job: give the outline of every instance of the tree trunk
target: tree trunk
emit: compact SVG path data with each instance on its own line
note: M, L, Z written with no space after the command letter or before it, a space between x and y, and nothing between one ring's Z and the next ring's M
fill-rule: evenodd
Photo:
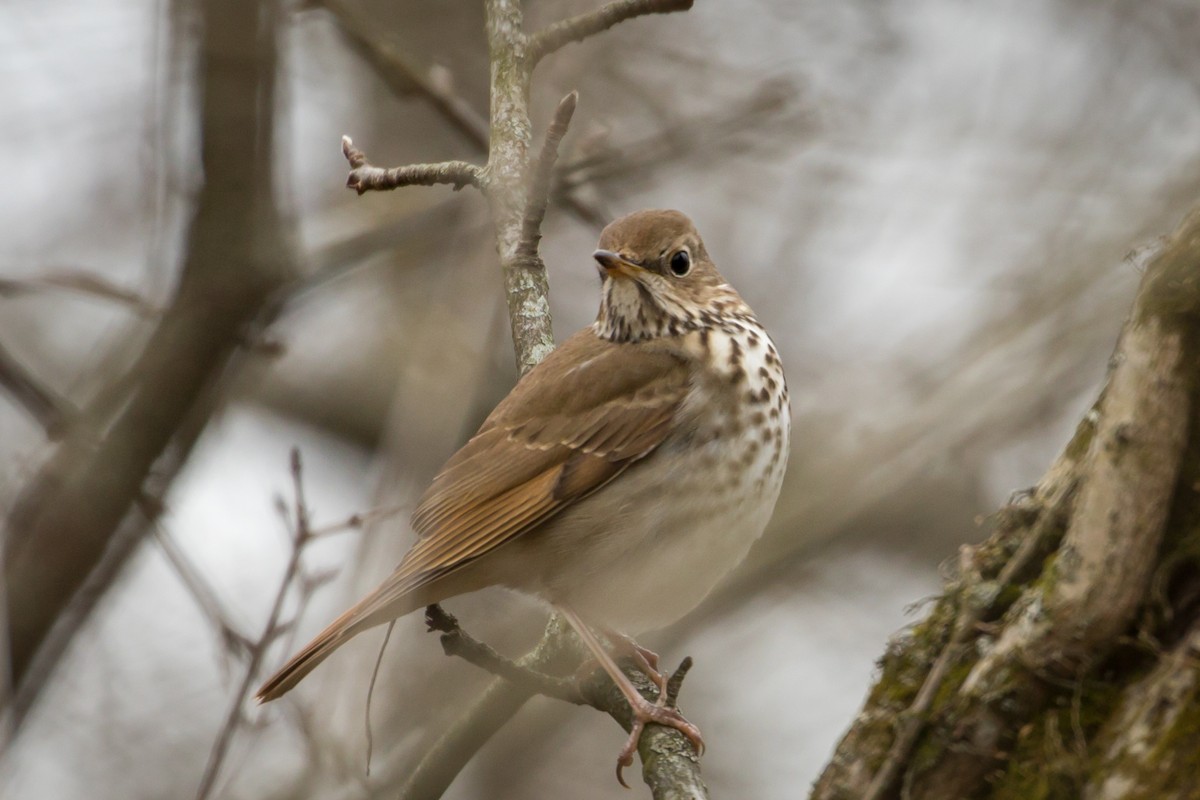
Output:
M1200 212L1193 212L1148 267L1110 366L1107 384L1057 461L1034 489L1016 496L997 516L994 532L982 545L962 549L958 573L924 619L892 639L881 661L881 671L864 706L813 789L813 800L892 798L938 800L968 798L1085 798L1099 800L1200 798L1200 523L1200 397Z

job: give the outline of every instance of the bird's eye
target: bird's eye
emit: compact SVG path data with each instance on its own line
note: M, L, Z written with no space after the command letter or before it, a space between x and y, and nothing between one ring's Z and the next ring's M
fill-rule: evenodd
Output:
M674 275L681 277L687 275L691 267L691 260L689 254L686 250L679 250L672 255L669 262L669 268Z

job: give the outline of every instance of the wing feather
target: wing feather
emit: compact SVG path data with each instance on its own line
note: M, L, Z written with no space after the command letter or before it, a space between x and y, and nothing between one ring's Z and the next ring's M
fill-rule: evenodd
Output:
M475 436L448 461L421 500L413 516L413 526L421 537L399 566L396 577L409 592L531 530L599 488L662 443L690 388L690 367L682 355L661 344L611 344L586 329L566 341L521 381L483 424Z

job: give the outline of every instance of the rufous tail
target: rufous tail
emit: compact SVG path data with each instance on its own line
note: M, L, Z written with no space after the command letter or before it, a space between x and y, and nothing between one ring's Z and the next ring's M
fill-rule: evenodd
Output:
M335 620L261 686L255 695L259 703L272 701L287 693L337 649L359 633L388 621L404 615L426 604L389 580Z

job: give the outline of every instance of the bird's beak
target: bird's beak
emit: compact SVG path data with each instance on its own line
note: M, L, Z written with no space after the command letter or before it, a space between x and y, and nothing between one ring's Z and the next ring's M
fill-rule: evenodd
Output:
M645 270L641 266L624 258L616 253L608 250L599 249L594 252L593 256L601 267L602 273L616 277L631 279L635 278L636 273Z

